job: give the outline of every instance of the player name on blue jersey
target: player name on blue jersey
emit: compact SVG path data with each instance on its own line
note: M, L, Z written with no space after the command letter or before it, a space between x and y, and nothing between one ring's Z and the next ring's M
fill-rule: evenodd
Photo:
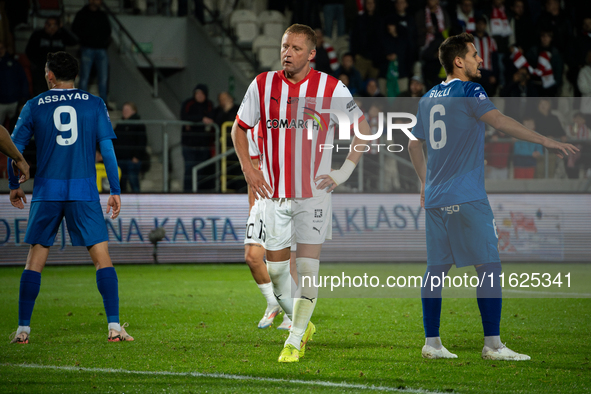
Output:
M481 116L496 108L489 99L480 84L455 79L447 83L443 82L435 86L421 98L417 115L417 123L413 130L414 136L427 142L428 157L425 190L425 208L438 208L480 200L486 198L484 183L484 122L480 121Z
M443 90L431 90L430 93L429 97L432 98L449 96L449 95L451 91L451 87Z
M68 93L56 95L47 96L43 97L39 97L38 105L53 103L61 101L76 100L89 100L90 95L86 93L82 93L76 92L78 93Z

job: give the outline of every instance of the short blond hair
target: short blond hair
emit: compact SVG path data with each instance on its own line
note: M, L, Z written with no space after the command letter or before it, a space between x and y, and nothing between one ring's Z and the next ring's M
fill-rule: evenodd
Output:
M304 35L309 43L311 44L311 49L315 49L317 44L317 39L315 31L310 27L306 25L300 24L294 24L289 26L284 33L284 35L289 34L295 34Z

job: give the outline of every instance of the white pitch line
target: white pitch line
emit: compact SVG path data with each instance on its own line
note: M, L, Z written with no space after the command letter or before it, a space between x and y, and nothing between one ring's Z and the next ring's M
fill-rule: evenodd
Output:
M548 295L565 296L569 296L573 298L582 297L591 297L591 293L576 293L560 292L538 291L519 290L509 289L503 289L503 293L507 292L510 293L528 294L537 295L535 294L542 295Z
M47 369L63 371L82 372L117 373L156 376L185 376L234 380L250 380L262 382L287 383L314 386L318 386L338 388L388 392L427 394L444 394L436 391L429 391L421 389L400 389L391 387L356 384L352 384L344 382L338 383L327 381L308 381L296 379L289 379L269 378L252 376L217 373L183 372L159 371L136 371L119 369L103 368L90 368L66 366L57 366L33 364L15 364L5 363L0 366L39 369Z

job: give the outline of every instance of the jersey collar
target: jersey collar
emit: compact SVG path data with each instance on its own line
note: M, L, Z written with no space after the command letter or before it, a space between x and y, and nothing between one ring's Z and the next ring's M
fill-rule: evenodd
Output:
M442 81L441 84L442 85L446 86L450 84L455 81L462 81L458 78L456 78L452 79L452 80L448 82Z
M285 75L284 70L281 70L278 72L281 79L287 83L289 85L295 87L300 85L305 82L309 80L313 74L318 72L311 67L310 66L310 70L304 79L303 79L297 83L293 83L288 80Z

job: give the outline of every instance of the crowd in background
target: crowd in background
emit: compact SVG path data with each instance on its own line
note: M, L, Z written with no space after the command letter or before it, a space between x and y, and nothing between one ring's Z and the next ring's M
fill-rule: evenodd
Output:
M591 3L565 0L392 0L267 0L267 8L291 15L291 23L303 23L314 27L318 38L317 53L311 67L341 79L355 97L419 97L446 77L439 62L437 49L446 37L463 32L474 34L476 47L483 60L481 83L489 96L511 98L505 106L506 114L553 138L575 140L582 150L578 156L561 161L552 156L546 158L540 146L508 142L499 132L487 135L487 177L494 179L560 177L591 177L591 166L586 140L591 139L589 128L591 113ZM47 17L44 27L31 35L24 54L15 54L12 38L15 24L26 23L23 3L0 1L0 122L11 130L15 123L19 108L28 99L46 90L44 67L46 54L79 44L80 74L79 88L87 90L92 68L96 76L99 94L108 105L108 63L107 48L110 42L111 28L106 14L101 8L102 0L90 0L76 15L69 30L58 17ZM217 107L210 99L207 85L197 84L191 97L181 105L180 119L205 124L201 126L183 126L182 141L185 170L183 190L192 191L192 167L214 156L215 137L209 125L233 120L238 108L230 94L223 92L219 95ZM128 152L121 152L124 187L129 183L129 191L139 191L138 174L146 171L149 156L146 152L145 128L125 126L117 132L143 134L136 140L130 138ZM237 2L211 1L194 1L193 8L200 21L207 22L204 8L209 6L215 15L228 14L219 10L220 4L228 8ZM529 110L520 98L571 97L569 109L556 116L558 100L529 99ZM135 104L127 102L122 119L140 119ZM187 14L189 1L179 2L178 15ZM139 152L133 152L133 144L144 141ZM124 1L124 7L134 7L135 1ZM250 1L243 0L239 4L248 8ZM29 153L27 158L34 162L34 156Z

